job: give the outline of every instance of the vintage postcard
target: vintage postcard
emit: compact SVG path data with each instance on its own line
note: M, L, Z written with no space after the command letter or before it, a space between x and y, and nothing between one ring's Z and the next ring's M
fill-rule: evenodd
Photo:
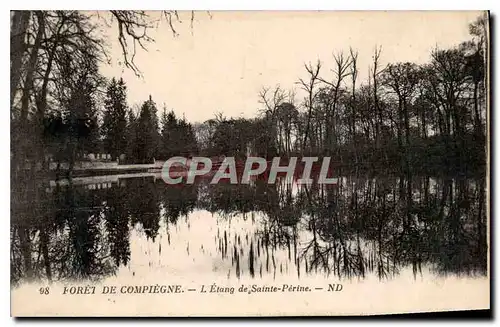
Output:
M487 11L146 11L33 11L11 11L10 49L11 189L10 246L11 316L19 317L64 316L153 316L176 317L203 316L352 316L490 309L490 204L489 143L490 17Z

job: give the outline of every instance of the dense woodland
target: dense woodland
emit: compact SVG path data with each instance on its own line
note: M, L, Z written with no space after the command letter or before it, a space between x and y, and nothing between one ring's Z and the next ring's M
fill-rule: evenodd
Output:
M204 122L188 122L172 108L157 103L148 94L140 104L128 103L126 82L119 77L105 79L97 68L108 60L107 38L98 32L103 26L117 32L125 66L141 75L134 61L135 52L151 43L148 32L160 18L167 24L166 32L174 32L180 16L175 12L150 13L139 11L84 12L74 11L15 11L11 13L11 164L12 173L11 234L11 283L41 278L54 281L109 276L131 262L131 231L139 229L151 240L168 240L178 224L190 224L189 214L201 209L226 219L260 216L260 230L249 236L248 231L214 230L217 253L206 254L231 262L231 274L258 276L283 273L294 268L297 273L321 271L340 277L364 277L372 272L382 279L396 275L409 266L416 275L427 266L440 274L485 274L487 270L487 196L484 176L487 150L488 16L480 17L469 26L470 38L450 49L434 48L425 64L397 62L382 66L383 48L374 49L371 67L358 67L358 52L348 46L333 57L334 70L325 69L325 62L305 63L303 77L297 79L295 90L265 86L257 96L254 119L224 117L221 113ZM73 185L70 177L66 184L52 183L47 176L48 162L69 163L68 178L75 164L92 152L108 153L121 163L146 163L175 156L259 155L264 157L304 155L331 156L335 165L354 174L341 173L339 186L304 185L295 190L290 183L269 184L259 179L248 185L209 184L203 179L192 185L171 186L154 177L127 178L99 187ZM358 79L360 70L370 72L367 80ZM298 237L302 232L311 235L304 244Z
M294 90L286 90L279 87L264 87L256 97L260 102L254 119L224 117L221 113L206 122L190 123L165 106L159 107L150 96L140 105L127 103L127 86L121 78L105 79L99 72L98 66L107 60L106 38L96 31L105 24L116 27L126 66L141 74L133 60L136 48L146 47L149 40L147 32L154 20L148 12L128 11L114 11L96 14L74 11L16 11L11 13L11 127L12 137L11 156L14 175L21 169L35 170L37 164L46 169L48 160L69 163L70 169L89 152L111 153L113 161L120 157L124 163L146 163L178 155L186 156L199 155L211 156L228 155L244 157L249 154L262 156L331 155L338 166L353 168L408 170L447 170L458 174L484 170L486 158L487 91L488 16L482 16L470 25L470 39L449 49L436 48L430 53L427 63L418 65L410 62L397 62L382 66L383 47L373 50L371 67L357 67L358 52L348 47L333 56L334 70L325 70L321 61L304 64L306 77L298 79ZM163 12L162 17L174 32L176 12ZM368 80L358 80L359 70L370 71Z

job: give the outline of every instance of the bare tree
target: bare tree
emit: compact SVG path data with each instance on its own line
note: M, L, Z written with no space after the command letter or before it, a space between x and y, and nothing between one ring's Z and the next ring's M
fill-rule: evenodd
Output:
M378 92L378 88L379 76L382 72L378 70L379 66L379 62L382 49L383 48L379 47L375 49L373 57L373 68L372 72L373 88L373 93L374 107L377 115L376 124L376 141L377 147L380 147L381 132L381 128L383 123L382 113L382 109L380 108Z
M304 65L306 70L309 75L309 79L310 80L306 81L301 78L298 83L299 83L304 91L306 91L308 96L306 106L308 109L306 125L302 147L302 150L304 150L306 145L311 123L311 116L314 104L314 100L316 96L315 88L320 81L319 77L319 73L321 68L321 63L318 59L314 67L311 63Z

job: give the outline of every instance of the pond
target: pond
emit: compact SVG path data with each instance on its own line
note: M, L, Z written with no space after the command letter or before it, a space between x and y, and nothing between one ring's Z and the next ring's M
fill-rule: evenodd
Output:
M202 179L193 184L166 185L158 173L75 178L70 181L44 183L34 182L13 189L11 211L11 285L15 287L29 281L95 281L123 276L176 276L194 280L201 276L210 279L234 281L242 280L293 281L308 277L341 280L378 280L428 278L443 276L486 276L488 255L485 179L420 176L341 176L337 185L298 185L295 180L280 179L279 183L269 184L264 180L253 180L249 185L211 184Z

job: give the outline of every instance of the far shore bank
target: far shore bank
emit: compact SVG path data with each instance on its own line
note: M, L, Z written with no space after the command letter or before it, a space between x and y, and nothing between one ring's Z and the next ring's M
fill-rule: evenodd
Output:
M151 164L119 164L116 162L90 162L84 161L75 163L71 175L73 177L86 177L106 175L131 174L139 173L160 172L165 161L157 161ZM48 174L51 179L64 178L66 177L69 171L69 165L66 163L61 163L58 170L56 162L50 162ZM37 170L41 171L41 167L37 167ZM25 172L27 172L31 169L26 169Z

